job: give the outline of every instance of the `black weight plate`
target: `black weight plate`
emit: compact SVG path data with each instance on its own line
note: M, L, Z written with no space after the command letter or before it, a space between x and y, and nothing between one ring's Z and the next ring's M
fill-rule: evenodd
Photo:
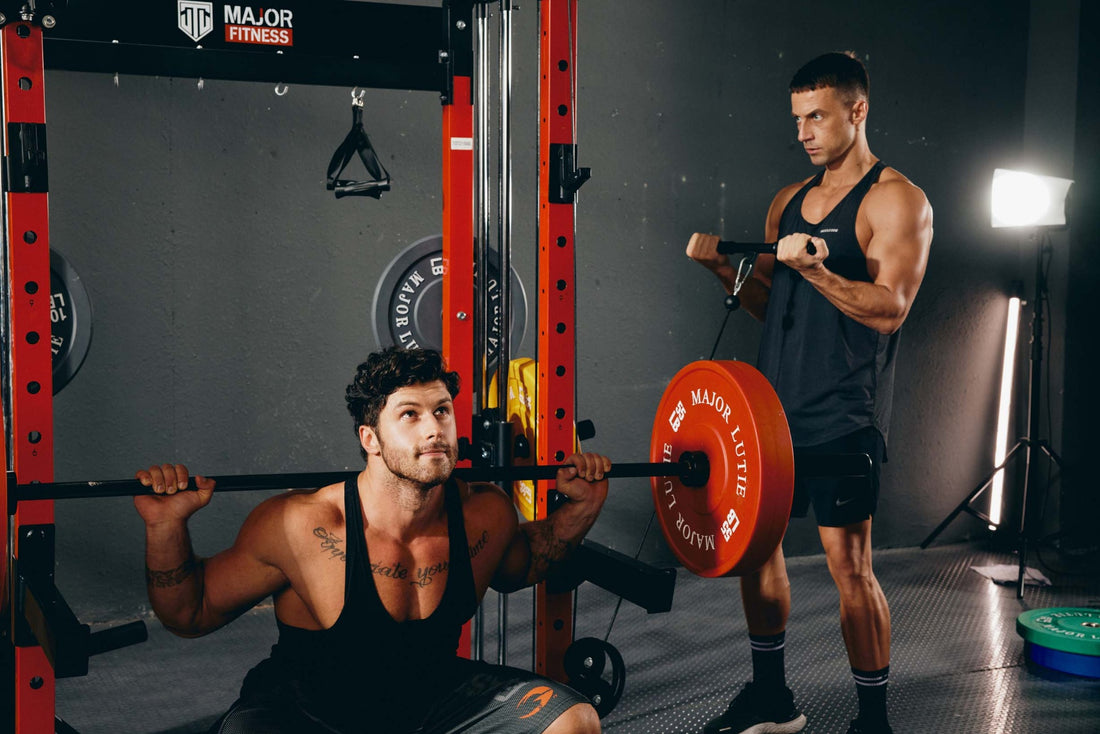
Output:
M443 244L441 235L433 235L417 241L396 256L386 268L376 287L372 304L374 335L377 344L382 347L393 345L442 349ZM511 275L511 344L519 346L526 331L526 295L521 281L513 267ZM497 346L499 342L501 315L499 292L499 281L495 267L489 266L489 292L491 309L488 356L490 363L495 363Z
M623 694L626 674L624 659L612 644L597 638L588 637L575 640L565 651L563 665L570 686L590 699L601 719L605 717L616 707ZM603 673L609 673L610 679L602 678Z
M50 249L51 311L51 335L53 394L57 394L75 375L86 358L92 336L92 309L87 293L79 276L61 254Z
M586 678L598 678L602 675L606 661L605 643L597 638L588 637L575 640L566 650L563 657L563 669L571 681Z
M584 681L578 691L589 698L599 717L603 719L613 711L619 700L614 693L612 684L602 679L589 679Z

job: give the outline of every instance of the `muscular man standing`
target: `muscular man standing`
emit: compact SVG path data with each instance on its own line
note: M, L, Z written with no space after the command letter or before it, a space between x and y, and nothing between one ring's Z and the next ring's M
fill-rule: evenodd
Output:
M870 85L863 64L850 54L832 53L813 59L798 71L790 83L791 107L800 141L813 164L824 168L817 175L779 190L768 210L765 239L778 242L776 256L761 255L739 295L745 308L764 323L758 366L776 388L788 418L795 448L823 453L868 453L875 466L870 480L828 479L796 480L793 516L805 517L812 502L829 569L840 595L840 625L858 695L859 713L848 734L891 733L885 706L890 657L890 617L887 601L873 573L871 561L871 527L878 500L879 468L885 457L899 330L908 314L924 275L932 237L932 211L922 190L871 154L866 135ZM781 546L760 570L741 578L741 593L752 649L753 677L722 715L707 723L706 734L799 732L806 724L786 686L783 653L791 596ZM718 236L696 233L689 241L686 254L712 271L732 294L737 272L726 256L717 253Z
M248 673L238 700L213 730L222 734L444 734L473 733L590 734L600 731L599 718L587 699L563 685L525 671L463 659L456 655L462 625L471 617L489 585L506 592L538 581L576 546L594 522L606 496L609 459L595 454L574 454L557 473L557 488L568 500L546 519L519 525L511 499L493 484L462 484L450 478L458 454L453 399L459 389L457 373L447 371L437 351L390 348L361 363L345 394L366 468L344 482L307 492L288 492L268 499L251 512L232 547L207 559L195 558L187 529L187 518L211 501L215 482L195 476L196 491L186 491L190 478L185 466L165 464L137 472L138 479L157 493L134 498L145 524L148 591L155 612L169 630L183 636L200 636L221 627L271 595L280 636L269 658Z

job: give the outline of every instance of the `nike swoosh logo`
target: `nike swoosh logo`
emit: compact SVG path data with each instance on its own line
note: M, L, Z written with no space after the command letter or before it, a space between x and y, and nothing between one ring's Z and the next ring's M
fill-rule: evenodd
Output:
M847 505L854 501L857 498L850 498L843 500L837 499L835 503L835 507L839 508Z

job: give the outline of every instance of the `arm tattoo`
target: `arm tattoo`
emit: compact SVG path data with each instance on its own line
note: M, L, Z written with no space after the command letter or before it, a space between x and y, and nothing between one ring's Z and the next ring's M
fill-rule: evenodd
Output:
M469 546L469 555L471 559L475 558L484 548L486 546L488 539L488 533L486 529L482 534L480 538L476 541L474 545Z
M343 542L342 538L328 533L326 529L322 527L316 527L313 531L314 535L321 539L321 550L329 554L331 558L337 558L343 562L346 562L346 552L340 547Z
M168 588L182 584L195 572L198 566L198 560L192 555L176 568L168 570L154 570L146 567L146 580L147 586L158 588Z
M552 527L545 523L526 523L521 526L527 535L530 551L530 566L528 572L528 582L534 583L544 578L551 566L569 556L573 549L573 544L557 537Z

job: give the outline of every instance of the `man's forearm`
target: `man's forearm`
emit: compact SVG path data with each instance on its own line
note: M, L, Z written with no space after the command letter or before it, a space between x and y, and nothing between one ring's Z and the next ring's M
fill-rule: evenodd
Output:
M901 295L884 286L873 283L847 280L822 266L802 273L803 277L844 314L857 322L882 334L891 334L900 327L908 312L908 303Z
M770 289L763 281L756 277L746 277L737 293L741 308L759 321L764 320ZM713 268L708 268L720 282L727 293L732 295L737 288L738 269L730 265L724 265Z
M745 280L738 294L740 301L741 308L759 321L764 322L768 300L770 293L769 287L756 278L750 277Z
M146 526L146 578L147 592L154 611L165 626L174 632L184 636L201 634L196 625L202 602L203 573L202 560L195 557L186 523L181 522L155 526Z
M543 580L553 565L568 558L594 523L599 511L592 511L583 503L566 502L546 519L522 524L520 530L527 538L530 551L530 561L527 575L526 584L531 585Z

